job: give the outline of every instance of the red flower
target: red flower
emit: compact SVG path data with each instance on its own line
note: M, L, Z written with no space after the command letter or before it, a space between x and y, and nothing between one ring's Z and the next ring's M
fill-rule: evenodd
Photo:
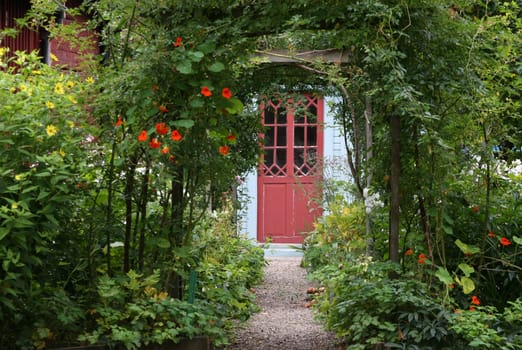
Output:
M508 246L512 243L511 242L508 238L504 237L503 236L500 240L500 244L504 246Z
M495 233L491 230L489 230L488 235L489 237L494 238L496 237Z
M406 256L407 256L411 255L415 252L410 248L406 250L404 254Z
M211 90L206 86L204 86L201 90L201 94L206 97L210 97L212 94Z
M222 91L222 96L226 99L230 99L232 97L232 93L230 89L228 88L223 88Z
M162 104L163 105L158 106L158 110L163 113L167 113L168 111L167 107L166 106Z
M157 138L154 138L150 141L149 146L154 149L160 148L161 144L161 142L159 142Z
M480 301L477 296L473 295L471 298L471 303L475 305L480 305Z
M182 140L182 136L179 132L178 130L173 130L171 134L171 138L172 140L177 142Z
M146 130L142 130L138 137L138 141L141 142L143 142L147 140L148 139L147 132Z
M235 135L231 134L230 133L227 137L227 140L231 142L234 142L236 139Z
M175 42L173 43L174 47L178 47L182 45L182 37L177 37Z
M479 207L475 205L475 206L472 207L473 212L478 213L479 211Z
M469 311L474 311L477 309L475 307L471 306L469 307Z
M228 155L229 151L229 146L227 145L223 146L220 146L219 149L219 153L224 156Z
M158 135L164 135L168 134L169 130L168 125L167 127L166 123L157 123L156 126L156 131Z
M152 90L153 92L157 92L159 90L159 86L157 84L153 84L152 86Z
M421 264L425 264L425 259L427 258L425 254L421 253L420 253L418 257L418 263Z
M161 153L164 154L168 154L169 152L169 148L166 146L165 146L161 149Z
M123 120L121 116L119 115L118 114L118 118L116 123L115 124L116 127L118 127L122 125L123 124Z

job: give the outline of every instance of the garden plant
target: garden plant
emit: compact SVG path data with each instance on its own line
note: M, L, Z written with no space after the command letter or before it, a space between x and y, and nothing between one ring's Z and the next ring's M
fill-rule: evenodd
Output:
M200 335L208 336L216 347L226 347L235 322L246 320L256 309L251 287L262 279L263 252L237 232L238 214L244 202L237 195L238 179L257 166L261 154L259 101L270 96L293 96L304 92L334 97L329 107L341 132L349 184L324 177L318 186L325 191L320 203L324 212L305 239L303 264L324 288L316 303L317 317L351 349L393 348L410 349L518 349L522 344L522 231L522 166L521 89L522 12L520 1L473 0L279 1L212 0L183 2L172 0L84 1L78 9L58 7L70 16L82 11L90 20L84 25L97 32L100 55L77 71L66 68L51 54L52 65L42 64L39 52L11 52L0 43L0 315L0 349L42 349L65 344L102 343L131 349ZM24 26L82 45L81 28L59 26L56 5L62 1L31 1L32 9L17 25ZM349 61L297 58L296 52L325 51L349 55ZM291 64L270 64L264 57L275 50ZM0 31L0 37L16 35L16 27Z

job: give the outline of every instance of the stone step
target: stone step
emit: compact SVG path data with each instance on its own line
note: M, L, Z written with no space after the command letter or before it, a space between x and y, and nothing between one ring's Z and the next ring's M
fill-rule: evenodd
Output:
M300 257L303 255L302 246L301 244L292 244L270 243L262 243L258 245L264 249L265 258L276 257Z

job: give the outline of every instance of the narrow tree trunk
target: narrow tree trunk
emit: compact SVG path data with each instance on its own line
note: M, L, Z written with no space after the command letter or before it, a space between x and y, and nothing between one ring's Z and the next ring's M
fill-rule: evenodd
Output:
M373 133L371 121L372 109L372 105L370 96L366 96L365 101L365 110L364 114L365 118L365 128L366 150L366 188L370 188L372 179L372 172L370 164L371 160L373 157ZM367 243L366 254L370 257L373 253L373 244L374 242L372 234L371 223L371 219L370 214L366 214L365 220L366 242Z
M113 142L110 159L108 171L108 182L107 191L108 193L106 219L106 223L105 227L106 231L107 258L107 271L109 275L112 275L111 252L111 234L112 230L113 210L112 206L113 196L114 169L115 156L116 150L116 142Z
M148 196L148 189L150 169L151 164L150 157L147 156L147 160L146 169L143 180L142 185L141 197L140 206L140 212L141 220L139 237L138 252L138 266L140 271L143 271L144 263L145 239L146 223Z
M132 193L134 186L134 181L136 165L136 156L132 156L129 161L127 166L126 179L126 183L124 191L124 197L126 210L125 221L126 219L125 226L124 249L124 260L123 269L125 273L130 271L130 252L131 248L132 226L132 214L133 208Z
M173 248L181 245L183 241L183 210L184 206L183 199L183 173L182 169L179 169L171 184L172 188L171 195L171 210L169 230L169 239L171 246L170 252L173 252ZM182 299L182 288L183 286L181 276L174 270L170 270L167 277L166 286L170 296L177 299Z
M391 173L390 182L391 196L390 217L389 240L389 257L391 262L399 263L399 240L400 218L400 116L396 115L392 115L390 120L391 140Z

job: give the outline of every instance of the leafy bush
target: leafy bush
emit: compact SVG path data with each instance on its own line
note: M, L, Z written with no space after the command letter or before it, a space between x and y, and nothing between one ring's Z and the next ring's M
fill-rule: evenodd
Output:
M75 310L75 301L69 298L67 289L72 288L69 283L80 265L78 250L84 247L84 237L81 232L73 231L70 225L71 219L79 216L79 208L90 169L87 164L90 143L89 138L91 126L86 122L88 113L84 107L85 99L89 97L89 82L74 73L66 75L41 63L35 53L28 54L20 52L8 60L1 56L7 50L3 48L0 54L0 131L0 259L2 263L0 274L0 348L11 346L16 343L30 347L41 342L43 338L54 336L74 327L76 322L57 322L55 308L61 302L67 304L70 311Z
M399 275L399 267L386 263L375 263L369 258L363 256L352 260L337 268L330 266L318 270L312 275L326 287L325 291L319 298L316 309L328 328L347 341L349 349L370 349L376 344L385 343L390 347L405 348L440 349L450 344L447 329L452 313L443 307L437 299L433 297L425 284L414 279L404 278L390 278L389 275Z
M451 330L460 336L464 345L463 348L496 349L508 350L515 349L520 349L522 346L522 297L513 302L508 302L509 306L505 308L503 312L499 312L494 306L479 306L467 311L458 311L456 315L451 319Z
M154 272L151 276L144 277L131 271L124 277L113 279L106 276L101 278L98 287L101 304L89 311L95 318L98 326L96 330L85 334L79 338L94 343L105 340L109 345L120 344L129 350L137 349L141 346L155 343L160 344L168 340L176 343L185 338L192 338L197 335L207 335L213 338L218 338L224 335L218 324L218 318L209 312L208 304L204 301L193 304L182 300L171 298L167 292L162 292L156 289L160 279L159 271Z
M237 235L235 226L231 219L232 212L226 210L210 216L201 222L194 232L191 244L182 250L178 249L176 260L172 262L178 274L189 281L191 273L196 277L193 284L185 282L184 299L172 299L167 292L160 290L164 284L161 280L162 273L158 270L148 277L132 271L125 276L113 278L102 277L98 285L98 292L101 303L90 311L98 326L92 331L86 333L79 339L93 343L100 341L122 345L129 349L135 349L142 345L172 341L176 343L182 339L202 335L210 337L215 345L222 346L228 344L232 321L236 319L245 320L254 312L258 310L254 303L254 295L249 289L262 280L264 261L263 250L245 238Z
M355 203L349 204L342 198L337 198L328 205L328 215L320 216L314 224L314 229L305 237L304 246L306 253L304 256L303 264L307 267L313 269L330 264L342 263L346 258L346 256L360 253L365 248L364 233L364 207L360 204Z

